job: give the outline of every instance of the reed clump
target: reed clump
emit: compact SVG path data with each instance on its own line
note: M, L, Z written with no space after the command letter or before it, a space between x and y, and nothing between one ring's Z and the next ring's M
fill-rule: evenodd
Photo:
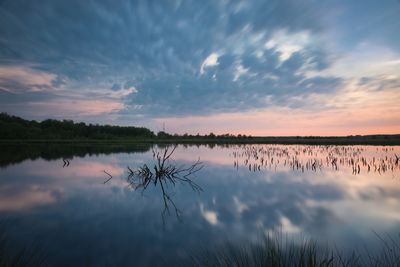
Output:
M345 252L341 251L336 247L322 246L315 241L303 239L298 243L291 240L287 237L283 238L282 234L269 234L263 236L260 240L255 243L250 243L243 245L239 245L228 243L225 246L211 250L204 251L191 256L188 262L183 263L184 266L214 266L223 267L234 266L241 267L243 266L266 267L358 267L370 266L377 267L386 267L400 266L400 236L397 241L389 236L384 238L377 235L381 242L381 250L377 252L372 252L367 249L361 252L357 251Z

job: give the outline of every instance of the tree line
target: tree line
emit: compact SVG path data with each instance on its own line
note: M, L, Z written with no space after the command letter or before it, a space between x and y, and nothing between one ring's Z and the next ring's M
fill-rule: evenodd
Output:
M32 139L57 139L61 140L84 139L98 139L103 140L120 139L143 138L155 138L164 140L169 139L173 140L180 139L208 140L216 139L220 140L235 139L251 139L251 136L226 134L217 135L213 133L202 135L198 134L194 135L186 133L182 135L174 134L170 134L162 130L156 134L147 128L130 126L117 126L93 124L87 124L83 122L77 123L71 120L61 120L49 119L39 122L32 120L26 120L22 118L4 113L0 113L0 139Z
M127 138L132 138L141 137L150 138L155 137L155 134L149 129L142 127L126 126L128 127L106 125L90 124L86 124L82 122L76 123L71 120L63 120L47 119L41 122L38 122L34 120L26 120L19 117L10 115L6 113L0 113L0 139L104 139Z

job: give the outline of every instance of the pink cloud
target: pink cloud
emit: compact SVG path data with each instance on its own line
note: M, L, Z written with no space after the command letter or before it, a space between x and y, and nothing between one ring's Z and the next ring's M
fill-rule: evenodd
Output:
M36 70L27 66L0 66L0 81L4 80L4 79L16 82L22 85L26 88L26 91L40 91L45 90L42 88L53 88L52 83L57 77L55 74L48 73L43 71ZM15 93L22 93L21 91L17 91L13 88L9 88L2 86L0 89L10 92Z
M47 102L30 102L29 105L34 109L36 114L43 116L46 116L46 114L51 114L56 117L61 116L62 118L65 114L69 117L74 116L87 116L100 115L104 113L111 113L116 112L124 108L124 104L115 100L99 99L57 99Z

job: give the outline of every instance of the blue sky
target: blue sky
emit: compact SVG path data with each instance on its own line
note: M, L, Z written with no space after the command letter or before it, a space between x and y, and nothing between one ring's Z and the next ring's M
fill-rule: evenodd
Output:
M31 119L42 120L47 118L68 119L93 123L146 126L157 132L166 124L166 130L172 133L209 133L243 133L257 135L338 135L400 132L400 9L400 0L374 1L299 1L295 0L273 1L105 1L1 0L0 5L0 99L1 111Z

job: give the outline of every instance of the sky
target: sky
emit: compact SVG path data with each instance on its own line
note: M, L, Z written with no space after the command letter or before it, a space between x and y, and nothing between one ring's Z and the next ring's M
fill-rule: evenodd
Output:
M50 118L103 124L145 126L156 132L164 129L170 133L188 134L225 133L263 136L400 134L400 0L259 0L249 1L227 0L121 1L41 0L0 0L0 111L38 121Z

